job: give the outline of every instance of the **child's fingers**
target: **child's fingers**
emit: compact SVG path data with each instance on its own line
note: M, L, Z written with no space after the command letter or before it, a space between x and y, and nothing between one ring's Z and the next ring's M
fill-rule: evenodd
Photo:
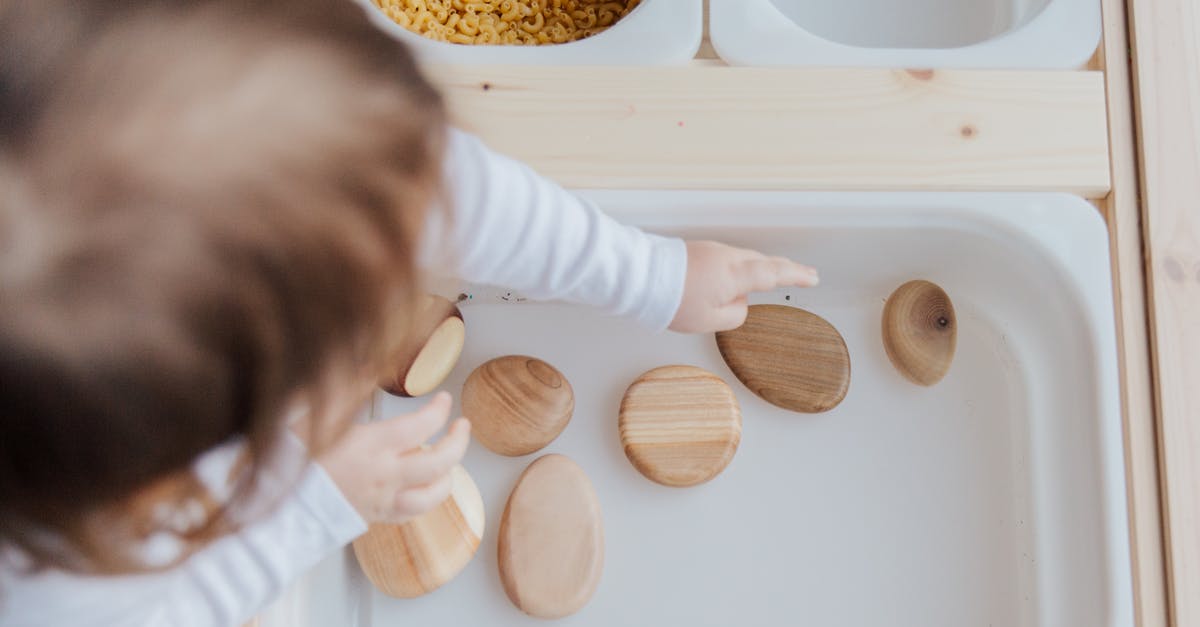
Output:
M449 418L451 405L451 396L445 391L438 393L426 404L413 413L393 418L386 421L388 432L388 446L405 452L415 449L430 439L445 425Z
M785 258L759 256L760 257L745 260L734 264L732 271L734 286L739 294L768 291L784 286L807 287L815 286L819 280L816 270Z
M434 482L422 487L405 490L397 493L395 499L395 511L397 518L408 518L426 513L439 505L449 497L452 486L452 477L448 474Z
M469 422L461 417L452 424L448 433L430 448L412 452L403 456L398 473L406 485L419 486L429 484L448 474L455 465L461 462L469 443Z

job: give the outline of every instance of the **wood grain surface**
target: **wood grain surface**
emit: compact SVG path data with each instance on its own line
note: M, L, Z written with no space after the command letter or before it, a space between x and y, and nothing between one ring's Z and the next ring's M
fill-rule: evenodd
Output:
M542 173L569 187L643 189L715 189L1068 191L1099 198L1110 190L1103 78L1098 72L920 70L720 67L695 65L680 67L598 68L589 67L435 66L428 75L444 90L455 124L479 134L491 147L527 162Z
M627 390L619 409L619 434L625 454L638 471L655 482L672 487L688 487L709 481L720 473L731 461L741 440L741 412L735 396L727 384L715 374L694 366L665 366L643 373Z
M1164 502L1168 578L1173 624L1183 626L1200 625L1200 6L1193 0L1131 0L1131 10L1137 110L1140 133L1142 210L1151 301L1151 321Z
M412 598L426 594L444 585L460 573L476 553L484 531L485 516L483 502L477 486L464 469L459 466L454 469L452 494L443 504L422 516L401 525L372 524L367 533L353 542L353 549L359 564L369 580L383 593L398 598Z
M574 392L568 380L551 365L537 358L513 355L496 358L483 364L470 374L463 387L462 398L463 414L470 420L475 438L489 449L502 455L519 456L536 452L554 440L570 421L574 408Z
M561 618L577 612L589 602L600 581L604 560L604 534L599 502L590 481L582 469L566 456L548 455L535 460L519 478L509 498L499 526L498 553L500 575L505 591L514 605L531 616L548 619Z
M952 302L942 288L928 281L914 280L901 285L888 298L882 316L882 336L887 355L894 366L905 378L918 385L930 386L940 382L951 366L957 345L957 323Z
M816 314L790 306L765 304L750 306L746 322L736 330L716 333L717 344L723 358L735 376L750 390L765 400L781 408L807 413L817 413L830 410L843 400L849 388L850 378L850 358L843 338L831 324Z
M1151 366L1136 143L1126 1L1122 0L1102 0L1103 39L1096 62L1105 71L1111 153L1112 193L1099 204L1109 228L1119 358L1130 533L1136 623L1141 627L1167 627L1169 618L1163 537L1157 436Z

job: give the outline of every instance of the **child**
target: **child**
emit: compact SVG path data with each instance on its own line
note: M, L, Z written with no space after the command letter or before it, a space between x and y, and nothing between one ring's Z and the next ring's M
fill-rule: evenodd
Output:
M739 326L749 291L816 284L813 269L712 242L681 242L623 226L521 165L488 151L477 139L449 129L439 95L419 75L404 47L371 28L361 9L343 0L122 0L118 1L0 0L0 625L235 625L251 616L305 570L364 531L368 521L402 522L437 505L449 492L448 472L467 448L469 424L458 418L436 444L421 447L446 425L451 402L442 392L416 413L357 426L353 420L401 344L427 272L452 272L465 279L593 306L658 329L700 333Z

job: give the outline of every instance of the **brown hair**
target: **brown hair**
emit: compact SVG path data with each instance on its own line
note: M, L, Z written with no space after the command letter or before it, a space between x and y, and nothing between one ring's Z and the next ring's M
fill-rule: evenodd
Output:
M402 46L370 26L362 10L346 0L124 0L120 1L0 0L0 548L13 545L35 565L114 573L145 566L127 542L155 531L146 500L175 502L204 492L189 470L199 455L224 443L244 439L249 461L243 484L269 459L283 433L286 411L300 397L319 410L342 385L374 381L400 344L418 287L415 251L426 208L437 199L445 123L442 103ZM194 545L226 529L219 506L203 525L179 535ZM348 421L324 420L327 436Z

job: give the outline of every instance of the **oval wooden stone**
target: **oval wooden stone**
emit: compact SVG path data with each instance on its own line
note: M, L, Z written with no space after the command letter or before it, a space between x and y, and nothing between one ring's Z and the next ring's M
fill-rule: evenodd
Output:
M438 507L419 517L401 525L385 524L372 524L367 533L352 543L358 563L371 582L383 593L398 598L413 598L435 590L457 576L475 555L484 532L485 516L483 501L475 483L460 465L452 470L452 495Z
M781 408L804 413L817 413L831 410L845 398L850 383L850 361L848 351L841 335L830 323L813 313L794 307L772 304L750 305L746 322L737 329L716 333L716 340L720 353L735 376L753 392L765 400Z
M654 369L640 376L627 390L620 406L619 421L620 437L626 456L643 475L660 484L675 487L693 486L710 480L721 472L731 461L740 442L741 414L736 398L727 384L713 373L694 366L667 366Z
M956 350L956 319L953 306L947 294L936 284L922 280L914 280L901 285L888 298L882 317L882 332L885 349L892 364L907 379L919 385L930 386L940 381L948 372Z
M542 360L526 356L505 356L488 361L471 373L464 384L462 395L463 414L470 420L475 438L491 450L502 455L519 456L536 452L554 440L570 421L575 406L572 386L560 372Z
M590 481L582 469L566 456L552 454L537 459L524 472L518 480L509 498L499 526L498 551L500 576L507 595L517 608L534 617L549 619L565 617L584 607L594 594L602 574L604 558L604 541L600 506Z
M439 296L428 296L415 314L411 340L400 350L393 373L379 384L385 391L396 396L409 397L421 396L434 390L446 379L458 361L465 343L465 324L460 310L448 300Z

